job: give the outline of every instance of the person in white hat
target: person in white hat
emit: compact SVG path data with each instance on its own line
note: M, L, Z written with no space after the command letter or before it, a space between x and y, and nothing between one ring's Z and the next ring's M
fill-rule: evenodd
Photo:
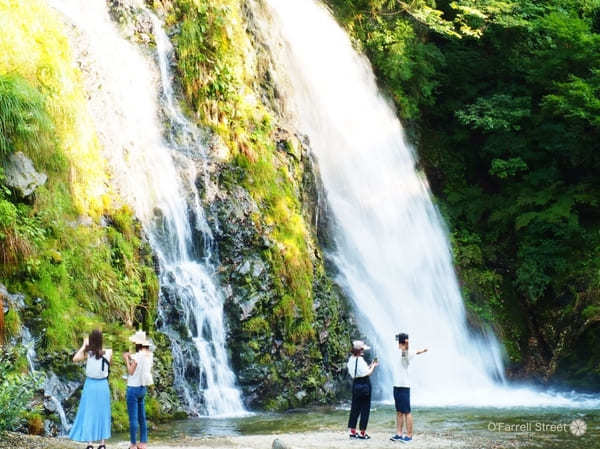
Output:
M371 386L369 377L373 372L378 363L376 359L368 366L363 357L364 351L371 349L362 340L354 340L352 346L351 355L347 363L348 372L353 379L352 397L352 401L348 425L350 432L350 438L371 439L366 432L370 412L371 400ZM360 415L359 435L356 431L356 427Z
M128 376L126 398L130 428L130 449L146 449L148 438L145 409L145 396L147 391L147 387L153 384L152 372L153 360L153 354L150 350L152 343L147 337L145 332L140 330L128 339L136 345L136 353L132 355L128 352L124 353L123 357L127 366ZM136 444L138 426L140 431L140 445Z

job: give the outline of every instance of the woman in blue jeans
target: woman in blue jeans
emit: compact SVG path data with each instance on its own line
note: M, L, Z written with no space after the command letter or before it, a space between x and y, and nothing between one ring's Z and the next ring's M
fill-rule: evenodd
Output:
M138 331L128 339L136 345L136 353L132 355L128 352L123 355L127 367L128 375L126 398L130 428L130 449L146 449L148 438L146 419L145 404L146 387L153 384L152 373L153 355L150 349L151 343L144 331ZM140 431L140 444L136 444L138 426Z

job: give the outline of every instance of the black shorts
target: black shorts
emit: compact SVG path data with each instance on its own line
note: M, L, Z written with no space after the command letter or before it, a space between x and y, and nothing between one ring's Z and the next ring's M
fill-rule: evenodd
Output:
M396 411L402 413L407 414L411 412L410 399L410 388L406 387L394 387L393 392L394 390L394 395L395 405Z

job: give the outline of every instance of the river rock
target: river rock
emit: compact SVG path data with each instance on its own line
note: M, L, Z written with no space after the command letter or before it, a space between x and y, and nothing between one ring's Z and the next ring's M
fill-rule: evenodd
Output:
M286 445L284 442L277 438L277 439L274 440L272 445L272 449L290 449L290 446Z
M10 155L5 168L5 184L14 190L23 198L32 194L36 189L47 181L47 175L36 171L31 160L25 156L22 152L17 152Z

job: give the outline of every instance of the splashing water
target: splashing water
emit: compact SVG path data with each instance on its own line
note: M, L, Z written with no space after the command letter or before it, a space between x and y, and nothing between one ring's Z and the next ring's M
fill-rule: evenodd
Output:
M594 407L600 404L598 396L559 394L506 385L501 349L494 335L476 335L468 329L465 311L452 263L452 258L443 222L432 202L426 180L415 169L414 156L392 107L379 93L371 67L366 58L353 49L350 40L323 5L314 0L266 0L267 12L255 6L264 37L279 68L276 78L285 99L289 117L301 132L307 133L320 170L330 212L333 217L332 233L335 244L331 256L340 272L339 280L354 303L362 329L368 336L381 362L375 379L380 399L391 400L393 360L399 355L394 335L401 331L409 333L412 349L429 348L429 352L416 358L410 368L414 402L421 405L518 406L555 406Z
M45 398L44 402L46 409L56 413L59 417L60 423L58 430L60 436L64 436L68 434L72 426L69 422L62 404L65 400L69 399L80 386L80 383L75 381L66 381L59 379L54 372L50 371L45 373L46 377L42 387ZM26 350L26 357L30 373L35 376L39 373L36 368L37 360L37 354L35 350L36 341L27 327L23 326L21 332L21 342Z
M152 21L157 50L158 65L141 54L135 46L122 38L110 19L105 1L50 0L48 1L74 24L79 34L76 45L83 47L79 53L86 56L80 60L89 97L89 107L112 172L112 180L122 198L133 207L158 258L160 273L159 326L170 338L174 362L175 386L190 414L216 416L237 416L245 413L225 347L224 300L216 280L214 262L213 241L195 182L202 178L206 155L199 131L182 115L175 97L170 70L171 45L158 19L146 10Z

